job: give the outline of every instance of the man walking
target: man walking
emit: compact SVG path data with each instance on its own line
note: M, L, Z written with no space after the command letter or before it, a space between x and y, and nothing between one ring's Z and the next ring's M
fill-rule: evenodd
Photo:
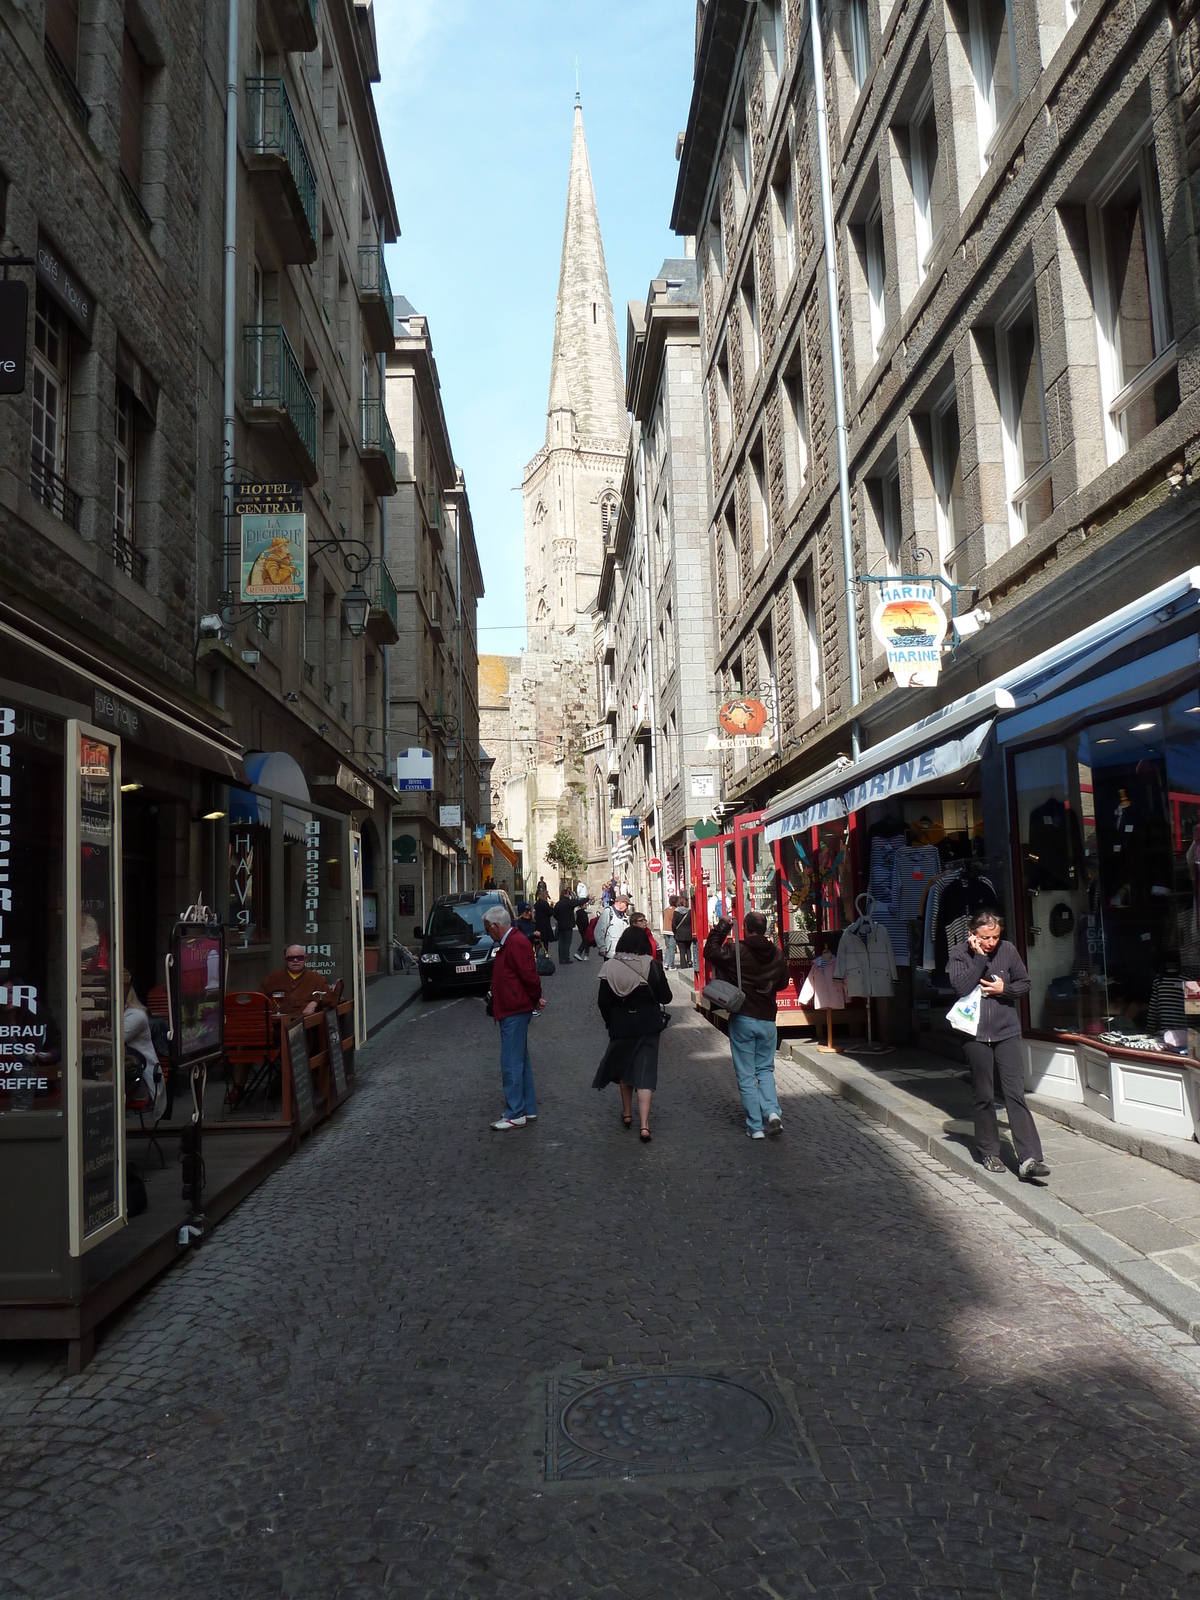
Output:
M680 969L692 969L693 930L692 915L690 904L685 897L679 896L677 909L673 924L673 934L678 951Z
M496 1131L509 1131L537 1118L537 1109L531 1060L528 1047L528 1029L533 1013L545 1007L531 943L516 932L504 907L494 906L485 911L484 928L499 946L493 963L492 982L493 1015L500 1028L502 1081L506 1105L503 1116L490 1125Z
M777 1039L775 994L788 983L788 967L782 952L766 937L767 919L759 912L746 912L744 920L745 939L740 943L740 987L746 998L740 1010L729 1018L729 1040L749 1137L760 1140L767 1134L781 1135L783 1127L774 1074L774 1061ZM722 918L708 937L703 952L716 977L738 984L738 953L730 936L733 923Z
M560 966L564 966L571 961L571 946L575 925L575 915L576 901L569 893L566 885L560 885L560 895L552 910L557 930L558 960Z
M579 949L575 954L573 960L580 962L586 962L588 958L588 928L589 924L588 909L589 900L585 898L580 898L577 903L575 918L575 923L580 939Z
M675 966L676 944L673 929L677 900L673 895L668 897L662 912L661 924L663 939L664 961L664 970L673 970Z

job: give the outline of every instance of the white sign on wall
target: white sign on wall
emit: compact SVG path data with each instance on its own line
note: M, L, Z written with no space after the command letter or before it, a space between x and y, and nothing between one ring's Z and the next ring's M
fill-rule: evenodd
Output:
M461 806L440 806L439 811L439 825L446 829L456 829L461 827Z
M690 776L690 797L698 799L712 799L716 797L715 774L711 772L694 772Z
M422 748L414 747L399 752L396 757L396 783L399 791L433 791L433 753Z

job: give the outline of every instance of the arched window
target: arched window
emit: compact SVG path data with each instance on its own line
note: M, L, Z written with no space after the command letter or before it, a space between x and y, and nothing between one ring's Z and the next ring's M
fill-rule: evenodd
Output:
M601 498L600 505L600 511L602 535L605 545L615 540L619 513L619 497L610 491Z

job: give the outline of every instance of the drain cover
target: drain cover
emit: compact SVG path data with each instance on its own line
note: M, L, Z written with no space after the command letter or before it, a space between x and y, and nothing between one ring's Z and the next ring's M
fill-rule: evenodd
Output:
M813 1471L812 1462L789 1411L759 1376L753 1388L743 1375L667 1372L611 1374L601 1380L594 1374L556 1375L548 1389L547 1479L620 1478L656 1474L742 1473L751 1468L790 1473Z

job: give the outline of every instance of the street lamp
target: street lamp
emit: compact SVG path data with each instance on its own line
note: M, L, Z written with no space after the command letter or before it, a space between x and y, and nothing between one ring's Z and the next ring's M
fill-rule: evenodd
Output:
M360 638L365 633L370 604L369 597L357 580L346 593L343 599L343 612L348 632L354 638Z

